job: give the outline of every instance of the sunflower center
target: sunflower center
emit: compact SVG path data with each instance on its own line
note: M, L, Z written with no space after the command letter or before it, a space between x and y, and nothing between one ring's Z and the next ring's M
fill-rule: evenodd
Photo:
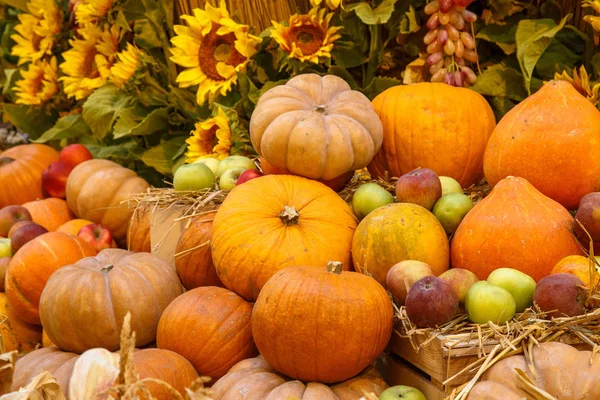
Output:
M236 38L234 33L230 33L221 36L216 33L218 29L218 25L214 23L212 29L202 40L198 57L199 59L199 65L203 73L212 80L219 81L223 81L228 78L221 75L217 68L218 63L223 63L232 66L236 66L244 62L247 59L235 49L235 42Z
M90 51L85 54L84 62L83 60L81 72L84 77L91 79L97 78L99 76L99 72L95 65L95 61L96 51Z
M198 142L199 147L204 154L208 154L212 153L214 148L218 143L218 139L216 133L218 129L217 124L207 131L203 132Z
M313 25L302 25L300 26L293 26L290 30L290 42L295 43L298 48L302 51L303 55L310 55L315 53L322 47L325 36L325 32L320 27Z

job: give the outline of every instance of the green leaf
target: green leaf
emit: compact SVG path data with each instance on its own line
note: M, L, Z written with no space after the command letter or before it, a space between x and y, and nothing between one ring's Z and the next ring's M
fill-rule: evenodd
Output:
M409 8L409 9L402 18L400 22L400 34L407 34L417 32L419 31L420 27L417 21L416 16L415 10L412 5Z
M523 77L520 71L499 64L488 67L479 77L476 83L470 88L485 96L498 97L502 97L517 101L521 101L527 97L527 92L523 85Z
M132 156L132 151L138 148L138 144L135 140L131 140L126 142L107 146L103 144L99 144L87 143L83 141L86 146L90 151L95 158L105 159L109 159L116 161L131 160Z
M179 136L168 140L163 141L158 145L147 150L141 155L140 160L144 162L146 165L155 169L159 172L165 175L171 174L172 169L176 162L176 158L186 149L185 136Z
M581 60L580 56L572 51L558 40L554 39L540 58L536 65L535 70L538 75L548 80L552 80L556 72L562 73L565 68L572 68Z
M122 92L115 85L106 85L93 92L83 105L83 118L90 128L93 134L101 139L106 137L110 133L114 123L117 119L120 112L129 107L133 104L134 99Z
M514 107L517 103L512 100L505 97L493 97L490 99L490 103L494 112L495 116L498 121L509 111Z
M18 69L6 69L5 68L4 73L6 77L2 91L2 95L6 97L9 97L11 93L13 87L16 81L20 78L20 74Z
M495 44L501 48L507 55L514 53L516 49L515 37L517 28L517 25L511 24L504 24L504 25L489 23L491 24L486 25L477 33L476 38L484 40Z
M334 60L335 60L335 64L343 68L352 68L363 64L367 62L368 58L352 41L335 41L335 45L332 51L332 55Z
M563 18L557 26L552 19L526 20L519 21L516 34L517 58L524 77L526 89L530 94L532 74L538 61L551 42L555 35L563 28L565 24L572 16L572 13Z
M122 10L119 10L116 15L116 17L115 24L119 27L123 29L128 32L132 31L128 21L124 14Z
M350 72L344 68L340 66L336 65L329 67L328 74L335 75L345 80L350 86L352 90L358 90L359 86L355 79Z
M398 0L383 0L374 10L369 3L364 1L347 6L347 10L353 10L363 23L369 25L384 24L388 22L394 10L394 6Z
M155 48L159 48L163 45L160 37L157 31L151 21L142 19L136 21L134 26L135 40L136 44L143 49L149 50Z
M140 107L132 107L122 110L114 127L113 137L117 139L129 136L138 136L149 135L161 131L167 130L169 126L169 108L157 108L148 113L141 115L138 113L141 111L148 112Z
M44 133L41 137L36 140L31 141L35 143L45 143L49 141L79 137L87 135L91 133L90 129L83 118L82 114L72 114L60 118L55 125Z
M600 77L600 53L596 53L593 57L591 63L592 61L593 70L594 70L597 77Z
M3 103L2 105L2 109L5 115L13 125L23 132L28 134L31 139L36 139L41 136L44 132L53 127L55 121L58 116L54 110L49 111L42 108L19 104Z
M381 93L387 89L394 86L400 85L402 82L397 79L393 78L385 77L375 77L367 87L362 91L370 100L374 99L377 95Z
M0 3L17 9L25 12L29 12L28 8L27 7L27 0L0 0Z

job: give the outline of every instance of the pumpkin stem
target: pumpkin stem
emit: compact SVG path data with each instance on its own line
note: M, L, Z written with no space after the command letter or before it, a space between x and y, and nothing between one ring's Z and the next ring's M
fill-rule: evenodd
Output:
M338 275L340 275L342 272L343 263L338 261L328 261L326 267L326 272L331 273Z
M105 266L101 268L101 272L105 273L109 273L114 267L115 266L111 264L106 266Z
M15 159L8 157L0 157L0 167L11 163L15 161Z
M279 215L279 216L284 223L286 225L290 225L297 224L299 219L300 214L298 212L295 207L286 205L285 207L284 205L284 209Z
M325 114L327 111L327 109L325 105L317 105L316 107L315 105L314 111L316 112Z

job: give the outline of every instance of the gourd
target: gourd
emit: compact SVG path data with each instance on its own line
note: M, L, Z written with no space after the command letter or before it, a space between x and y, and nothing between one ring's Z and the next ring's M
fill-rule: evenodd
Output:
M33 201L23 204L23 205L29 212L34 222L44 227L50 232L54 231L74 218L72 211L69 208L65 200L57 198L48 198L46 199Z

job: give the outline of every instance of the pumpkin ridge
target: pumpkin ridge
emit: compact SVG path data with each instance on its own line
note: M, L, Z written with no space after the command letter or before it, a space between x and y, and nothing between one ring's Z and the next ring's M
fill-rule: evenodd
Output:
M147 276L136 268L134 268L128 264L121 262L119 267L123 270L125 269L133 271L134 274L140 277L145 284L147 289L150 289L149 292L152 292L152 284L148 281ZM154 314L156 318L157 322L160 317L161 312L159 311L161 308L157 297L153 295L154 305ZM121 321L123 320L124 316L119 316L118 320ZM123 328L120 324L118 327L119 331ZM132 255L123 257L127 259ZM107 275L107 279L109 275L107 272L106 277ZM142 252L137 254L143 254Z
M277 346L273 346L274 351L273 353L274 359L273 368L275 368L275 364L279 369L281 364ZM280 313L277 312L281 304L281 302L276 302L275 307L273 311L273 315L275 316L276 320L279 319ZM292 281L288 281L277 291L280 292L285 291L291 282ZM279 275L280 276L281 272L280 272L273 276L277 276L277 278L272 281L278 280ZM254 337L254 332L253 335Z
M368 131L364 125L356 120L353 119L342 114L336 114L329 116L325 117L330 123L336 126L339 132L343 134L349 145L351 149L352 161L350 169L355 169L356 158L355 149L350 136L347 130L342 128L336 120L337 118L344 119L352 122L353 121L364 130L364 131L371 139L373 142L373 137L367 133ZM326 129L329 129L329 125L325 123ZM374 146L375 149L375 143Z

